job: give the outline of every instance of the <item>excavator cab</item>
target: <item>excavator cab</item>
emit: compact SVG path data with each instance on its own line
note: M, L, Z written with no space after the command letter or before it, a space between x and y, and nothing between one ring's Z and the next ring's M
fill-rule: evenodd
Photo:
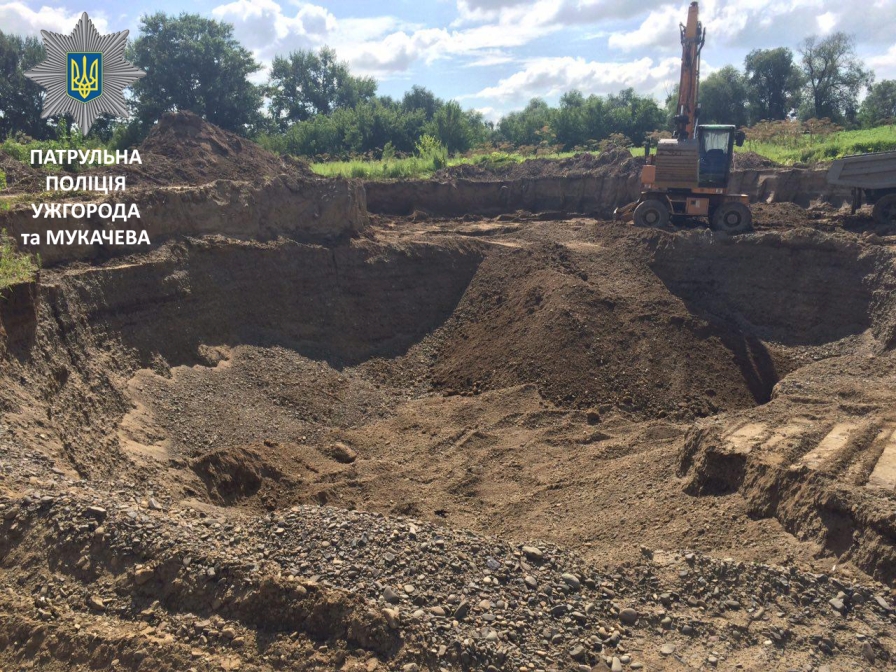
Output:
M743 143L743 132L736 132L734 125L699 125L697 131L697 137L699 145L699 158L698 183L700 188L727 187L733 155L733 147L736 142L740 147Z

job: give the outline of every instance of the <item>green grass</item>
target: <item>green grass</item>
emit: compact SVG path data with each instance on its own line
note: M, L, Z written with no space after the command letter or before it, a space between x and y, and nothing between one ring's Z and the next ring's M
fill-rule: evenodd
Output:
M739 152L753 151L778 163L786 165L797 163L811 164L831 161L846 155L870 152L896 150L896 126L883 126L872 129L838 132L824 138L804 136L767 142L748 141L742 148L735 148ZM380 161L351 160L313 163L310 168L321 176L370 179L426 179L438 170L437 162L430 159L413 157ZM509 162L518 163L536 157L517 153L493 152L486 154L452 158L447 161L448 166L467 164L487 166L498 166ZM559 159L575 156L575 151L543 155L538 158ZM643 156L643 150L640 146L631 149L634 156Z
M810 164L830 161L847 155L864 153L896 150L896 126L882 126L877 128L835 133L825 138L802 136L784 141L766 142L753 142L749 141L735 151L753 151L781 164L790 165L797 163L805 163Z
M7 234L4 229L0 234L0 290L11 285L32 280L37 270L38 266L29 254L19 253L15 249L13 240Z
M314 172L322 176L371 179L406 179L415 178L426 179L442 167L439 161L432 158L411 157L400 159L391 159L383 161L367 161L359 160L312 163L311 167ZM492 153L463 157L448 158L447 167L468 164L494 167L509 163L518 163L535 157L516 153L492 152ZM544 154L538 158L559 159L574 156L575 152Z

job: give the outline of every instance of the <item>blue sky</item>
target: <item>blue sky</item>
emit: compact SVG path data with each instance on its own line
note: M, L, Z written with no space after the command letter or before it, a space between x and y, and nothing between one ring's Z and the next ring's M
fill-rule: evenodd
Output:
M138 30L140 15L153 12L193 12L233 23L237 38L266 66L274 55L328 45L357 72L376 77L380 93L398 97L415 83L425 86L441 97L458 99L465 107L478 108L491 118L521 107L535 95L554 103L562 92L575 88L588 93L607 94L629 86L662 99L677 79L679 63L678 23L686 18L688 2L653 0L423 0L305 2L298 0L203 0L192 2L133 0L126 3L101 0L0 2L0 30L23 34L38 34L41 29L69 34L81 12L86 10L101 31ZM859 54L879 79L896 79L896 0L865 0L860 6L838 0L703 0L700 13L709 34L703 56L704 75L728 63L740 66L750 49L786 46L795 49L805 36L843 30L856 36Z

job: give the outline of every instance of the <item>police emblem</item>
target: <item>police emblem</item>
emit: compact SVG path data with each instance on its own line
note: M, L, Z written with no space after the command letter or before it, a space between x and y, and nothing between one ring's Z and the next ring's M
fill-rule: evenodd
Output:
M128 111L123 94L123 89L146 74L124 59L128 30L101 36L87 14L83 13L72 34L67 36L42 30L47 59L24 74L47 90L41 117L71 114L82 133L87 134L96 118L105 113L127 117Z
M67 88L68 95L80 102L85 103L102 95L102 53L68 53L68 73Z

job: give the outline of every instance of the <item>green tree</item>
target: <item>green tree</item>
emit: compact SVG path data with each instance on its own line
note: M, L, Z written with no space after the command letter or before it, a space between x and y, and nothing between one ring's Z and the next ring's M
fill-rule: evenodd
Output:
M413 85L411 90L405 93L402 99L401 106L407 112L411 112L415 110L423 110L426 120L431 120L434 116L437 110L444 105L444 101L438 98L430 91L424 87L417 85Z
M608 137L615 132L626 136L637 144L643 142L647 134L665 125L666 117L665 113L651 96L639 96L632 88L628 88L607 97L605 107L609 120L607 127Z
M782 120L786 118L790 110L799 107L804 78L799 68L794 62L793 51L784 47L773 49L759 49L751 51L746 57L744 63L747 92L749 102L751 122L755 123L764 120Z
M347 63L338 61L334 50L324 46L318 52L302 50L290 53L288 57L274 57L268 89L271 100L271 112L276 122L283 126L287 126L298 121L304 121L318 114L329 114L338 109L352 108L373 98L376 91L376 81L369 77L356 77L351 75Z
M464 152L468 150L472 144L473 136L470 120L456 101L450 101L439 108L434 114L431 122L427 125L431 132L447 150L449 153Z
M249 76L261 69L250 53L234 39L232 25L193 14L182 13L176 18L160 12L141 18L140 34L129 51L130 59L148 74L133 84L136 117L146 130L164 113L169 111L188 110L225 129L246 134L259 124L263 90L249 81Z
M830 118L836 121L854 120L858 109L858 97L862 90L873 82L873 74L863 68L863 64L856 55L853 37L842 32L836 32L822 39L812 35L805 39L800 48L803 70L806 77L808 100L804 114L817 118Z
M516 146L529 145L538 145L541 139L540 132L546 126L551 126L554 112L545 101L539 98L533 98L523 110L511 113L502 118L498 126L498 135Z
M699 90L701 108L700 123L707 123L732 124L739 127L748 125L747 102L747 88L742 74L734 66L728 65L709 75L701 85Z
M9 34L0 31L0 141L20 131L36 139L49 139L55 137L55 128L41 118L43 95L41 87L24 76L24 72L37 64L45 58L44 47L39 39Z
M864 126L870 127L876 125L882 121L896 119L896 80L884 80L870 87L868 94L862 103L860 111L860 118Z

